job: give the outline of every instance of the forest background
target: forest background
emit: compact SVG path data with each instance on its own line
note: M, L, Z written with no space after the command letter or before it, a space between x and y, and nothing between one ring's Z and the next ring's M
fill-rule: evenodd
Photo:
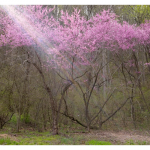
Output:
M68 5L23 6L1 6L0 13L1 17L0 22L1 27L0 34L0 65L1 69L0 76L0 129L6 127L13 131L19 132L22 128L29 127L40 132L50 130L54 135L59 133L59 128L66 126L70 128L74 127L76 128L81 126L90 132L90 129L144 129L149 130L150 114L150 104L149 100L150 92L149 88L150 84L149 78L150 68L149 64L150 60L150 54L149 47L150 25L149 21L150 17L150 5Z

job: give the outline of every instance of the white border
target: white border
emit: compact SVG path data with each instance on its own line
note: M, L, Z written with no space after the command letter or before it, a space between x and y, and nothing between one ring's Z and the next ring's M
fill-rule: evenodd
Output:
M32 146L26 145L27 146L22 146L18 145L20 146L0 146L1 149L2 147L2 150L7 150L11 148L12 150L12 148L16 150L24 149L22 150L24 150L28 148L30 149L41 150L41 148L45 150L49 150L54 148L55 149L60 149L60 148L64 150L71 150L69 149L74 150L78 149L81 150L79 149L84 150L82 149L90 150L92 149L97 150L101 150L99 149L106 150L121 150L119 149L123 150L130 149L128 150L133 149L140 150L141 148L143 149L144 147L144 150L149 150L150 147L148 146L139 145L141 146L132 145L132 146L127 145L119 146L121 145L115 146L116 145L108 146L104 145L102 146L96 145L98 146L89 146L91 145L85 146L84 145L80 146L76 145L72 146L69 145L65 146L67 145L51 146L39 146L41 145L36 146Z

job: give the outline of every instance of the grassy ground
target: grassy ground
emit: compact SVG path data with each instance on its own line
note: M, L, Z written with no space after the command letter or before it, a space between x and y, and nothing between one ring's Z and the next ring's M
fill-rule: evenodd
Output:
M62 129L60 130L60 134L58 135L51 135L50 132L40 132L22 129L20 133L10 133L9 130L4 129L6 130L0 130L0 145L147 145L150 143L147 141L141 140L141 139L136 141L132 139L132 137L127 140L122 141L119 139L115 138L115 136L111 136L110 132L106 133L102 131L91 131L91 133L88 133L84 131L79 130L75 132L70 132L74 130L72 129L71 128L69 133L68 130ZM114 134L116 133L111 133Z

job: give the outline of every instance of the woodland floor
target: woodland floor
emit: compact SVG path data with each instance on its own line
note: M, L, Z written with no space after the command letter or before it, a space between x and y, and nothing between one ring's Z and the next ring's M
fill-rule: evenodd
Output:
M87 142L91 140L102 141L110 142L113 145L150 145L150 131L136 131L131 130L123 131L109 131L97 130L93 130L89 133L80 131L76 132L60 132L60 134L55 136L50 134L49 132L41 132L25 130L18 133L7 133L6 135L6 131L0 131L0 139L9 139L18 143L17 145L88 145ZM72 131L74 130L69 130Z

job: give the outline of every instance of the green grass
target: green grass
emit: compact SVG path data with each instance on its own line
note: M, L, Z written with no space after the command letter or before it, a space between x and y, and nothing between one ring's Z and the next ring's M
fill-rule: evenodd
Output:
M88 141L83 136L77 135L79 136L70 137L66 137L59 135L52 136L50 135L45 135L45 133L38 135L36 135L30 134L18 136L19 141L17 142L12 140L8 138L0 138L0 145L82 145L80 144L87 145L114 145L111 142L105 141L92 140ZM145 141L136 141L136 142L131 139L132 140L128 140L124 145L147 145L149 144Z
M135 142L131 139L132 140L128 140L125 144L126 145L147 145L149 144L145 141L139 141Z
M19 145L19 143L15 141L13 141L8 138L4 139L6 138L0 138L0 145Z
M112 143L104 141L91 140L91 141L86 142L86 145L112 145Z
M59 138L60 140L60 136L58 135L52 136L48 134L44 133L42 133L38 134L40 133L37 134L31 133L24 136L21 136L20 139L20 144L23 145L51 145L55 144L56 141L56 144Z
M67 138L63 137L59 140L61 141L60 144L65 145L74 145L75 144L72 138Z
M56 141L57 141L57 137L52 136L48 137L41 136L37 137L36 136L30 137L32 136L26 138L22 138L22 136L19 141L20 142L13 141L8 138L4 139L6 138L1 138L0 141L0 145L53 145L55 140Z

